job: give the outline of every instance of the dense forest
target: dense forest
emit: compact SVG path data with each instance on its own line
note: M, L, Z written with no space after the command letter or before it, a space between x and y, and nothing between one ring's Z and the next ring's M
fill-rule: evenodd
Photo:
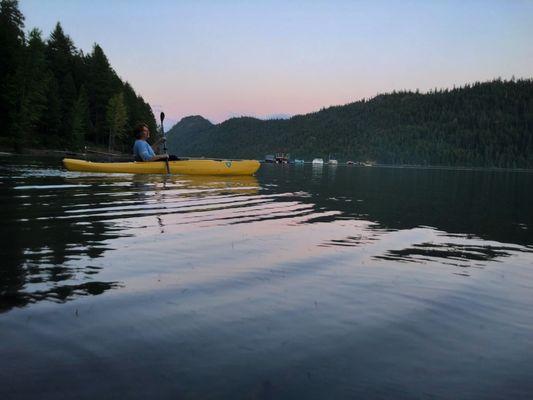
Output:
M48 39L43 39L40 31L35 28L26 34L24 30L24 17L19 9L17 0L0 0L0 125L0 147L19 150L29 147L38 147L75 150L89 144L112 149L130 151L133 140L131 133L133 126L140 121L147 123L152 132L156 133L156 124L151 108L134 90L129 83L122 81L111 66L101 47L95 44L90 54L85 54L74 46L73 42L58 23Z
M503 81L499 79L489 82L477 83L459 88L432 91L424 93L406 91L380 95L371 99L328 108L311 114L295 116L287 120L261 120L249 117L233 118L215 126L200 116L184 118L169 131L169 149L179 155L245 158L260 158L278 151L289 152L293 158L309 159L316 157L328 158L330 154L339 160L370 161L387 164L447 165L460 166L533 168L533 79Z

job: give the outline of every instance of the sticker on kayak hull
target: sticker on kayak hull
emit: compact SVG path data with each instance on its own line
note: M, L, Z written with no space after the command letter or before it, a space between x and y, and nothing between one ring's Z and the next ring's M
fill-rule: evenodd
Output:
M225 164L227 168L230 168L232 164L232 162L230 161L226 161Z

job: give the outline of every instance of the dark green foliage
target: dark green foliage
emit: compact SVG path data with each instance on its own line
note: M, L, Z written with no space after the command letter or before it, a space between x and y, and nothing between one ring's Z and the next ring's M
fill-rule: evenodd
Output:
M61 109L62 121L60 135L66 145L72 143L72 128L73 112L76 100L78 96L75 83L71 73L69 72L61 81L59 96L61 103Z
M7 128L10 118L9 114L10 90L8 87L22 61L25 37L24 36L24 18L18 8L18 0L2 0L0 3L0 125ZM0 135L7 136L6 128L0 130Z
M317 157L327 158L330 153L340 160L371 161L388 164L442 165L533 168L533 80L519 80L503 81L498 79L491 82L479 83L451 90L432 91L426 94L415 92L403 92L381 95L369 100L364 100L342 106L331 107L312 114L295 116L287 120L273 120L265 121L247 117L231 119L217 125L206 123L191 127L185 118L168 132L170 151L180 155L245 158L260 158L277 151L289 152L292 157L310 159Z
M18 8L18 0L0 0L0 123L3 127L0 131L0 145L12 145L17 148L28 146L41 146L57 148L81 148L86 144L94 143L107 146L110 135L109 117L106 113L108 104L113 97L124 96L127 120L119 135L115 139L115 147L129 152L134 137L128 134L136 123L143 121L155 132L156 123L150 107L133 89L129 84L123 82L112 68L101 47L95 44L92 53L86 56L75 47L72 40L58 23L46 43L41 38L40 32L36 29L30 32L27 39L24 33L24 18Z
M84 139L88 134L91 124L89 116L89 104L87 92L83 84L79 90L79 94L74 105L72 113L72 147L79 150L84 144Z
M59 87L56 78L52 76L50 82L47 93L48 104L46 112L41 122L42 124L41 129L39 129L40 141L44 146L51 147L58 146L61 144L56 142L60 141L60 130L62 125L61 104L59 94Z
M201 136L203 132L215 127L212 123L200 116L190 116L184 118L180 121L171 129L167 133L167 145L170 152L177 152L184 155L183 151L187 148L187 142L190 140L196 140L192 137L196 135ZM199 149L200 153L203 151ZM206 149L202 150L206 151Z
M72 66L74 57L76 50L71 38L65 34L59 22L58 22L48 41L47 51L51 66L51 68L58 80L63 78L72 71Z
M119 92L110 99L107 106L106 116L106 120L109 131L109 148L114 147L116 140L122 138L127 134L125 129L128 117L127 110L124 101L124 96L122 92Z
M93 138L94 142L99 143L105 143L108 136L105 123L106 119L106 112L107 104L114 94L120 90L121 85L120 81L111 67L108 60L100 46L95 45L91 54L87 57L88 77L88 91L91 114L91 119L94 125Z
M38 30L34 28L29 35L28 45L22 49L21 62L19 67L15 73L9 76L5 90L6 100L4 104L8 105L10 111L7 125L12 136L12 143L19 147L33 144L37 137L37 129L47 107L47 92L51 77L47 67L47 63L45 51L45 45Z

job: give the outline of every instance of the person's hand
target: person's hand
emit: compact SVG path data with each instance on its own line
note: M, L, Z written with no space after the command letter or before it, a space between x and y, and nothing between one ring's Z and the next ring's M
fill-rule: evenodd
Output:
M169 159L169 155L167 154L159 154L152 160L155 161L164 161Z

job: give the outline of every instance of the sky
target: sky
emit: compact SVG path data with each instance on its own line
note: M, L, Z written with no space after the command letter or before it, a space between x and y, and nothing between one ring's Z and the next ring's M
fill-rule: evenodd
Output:
M40 28L46 38L59 20L78 48L90 53L94 43L100 44L117 73L151 104L155 112L165 111L169 125L188 115L201 115L216 123L232 117L245 115L267 118L309 113L328 106L344 104L395 90L407 89L424 91L497 78L533 78L533 0L440 1L436 0L406 1L308 1L106 0L20 0L20 8L26 18L26 29Z

